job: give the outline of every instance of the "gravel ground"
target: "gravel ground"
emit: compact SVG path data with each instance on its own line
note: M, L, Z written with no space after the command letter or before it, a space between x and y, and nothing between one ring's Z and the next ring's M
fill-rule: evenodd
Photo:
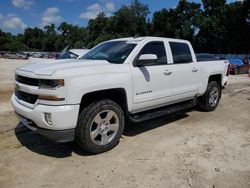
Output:
M90 156L85 153L74 143L59 144L47 141L35 133L28 130L19 123L14 114L9 101L13 87L12 83L14 68L29 61L0 60L0 183L0 187L115 187L198 187L206 188L225 187L232 187L250 188L250 78L246 75L230 76L228 84L224 90L220 104L215 112L201 112L194 109L187 112L180 113L139 124L133 124L131 129L125 132L118 146L111 151L98 155Z

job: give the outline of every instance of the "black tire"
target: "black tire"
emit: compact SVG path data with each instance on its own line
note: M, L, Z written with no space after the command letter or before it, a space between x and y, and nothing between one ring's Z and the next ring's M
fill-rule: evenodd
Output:
M221 88L218 82L214 81L210 81L212 82L209 82L205 93L204 95L198 98L198 106L201 110L209 112L210 111L214 111L217 107L219 103L221 96ZM210 102L211 96L211 92L214 92L214 90L218 90L218 99L211 104Z
M119 142L119 140L123 132L124 128L124 115L123 111L119 105L115 102L111 100L107 99L103 100L102 100L94 102L89 105L80 112L76 128L76 141L80 147L90 154L96 154L104 152L109 150L116 146ZM104 145L99 145L94 142L91 137L91 133L93 125L94 118L99 114L104 113L106 113L102 111L111 111L115 113L117 118L118 118L118 129L114 135L114 136L110 142ZM98 135L96 138L100 136L102 140L102 135ZM98 129L100 128L95 128Z

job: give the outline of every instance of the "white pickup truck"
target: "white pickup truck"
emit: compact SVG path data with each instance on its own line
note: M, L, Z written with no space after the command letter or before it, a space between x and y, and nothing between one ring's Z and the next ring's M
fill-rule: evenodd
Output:
M17 115L21 118L21 122L30 129L37 132L51 140L59 142L77 141L81 148L92 154L100 153L115 147L118 143L125 126L131 122L139 122L173 113L177 111L192 107L196 103L203 111L214 111L218 104L221 96L221 90L227 81L228 61L219 61L197 62L192 46L188 41L167 38L149 37L140 37L138 38L124 38L107 41L96 46L80 59L64 61L32 63L16 69L15 82L15 91L11 100L12 104Z

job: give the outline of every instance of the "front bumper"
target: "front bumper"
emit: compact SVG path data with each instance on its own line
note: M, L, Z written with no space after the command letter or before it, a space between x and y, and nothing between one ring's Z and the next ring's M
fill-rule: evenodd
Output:
M46 137L51 140L57 141L61 141L65 142L74 140L74 130L76 126L78 117L79 109L79 105L65 105L55 106L43 105L39 104L33 109L27 107L19 103L14 94L13 93L11 100L12 105L15 111L18 115L24 125L30 129ZM51 113L51 125L46 121L45 117L45 113Z
M55 142L69 142L74 141L75 137L75 129L59 130L52 130L40 128L31 121L28 119L23 117L18 114L17 114L22 124L28 128L29 129L43 136L49 140Z

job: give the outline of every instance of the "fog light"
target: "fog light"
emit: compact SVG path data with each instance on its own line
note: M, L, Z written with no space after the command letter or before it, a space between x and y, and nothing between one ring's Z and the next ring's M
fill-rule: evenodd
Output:
M50 125L52 125L52 118L51 113L45 113L45 118L46 122Z

